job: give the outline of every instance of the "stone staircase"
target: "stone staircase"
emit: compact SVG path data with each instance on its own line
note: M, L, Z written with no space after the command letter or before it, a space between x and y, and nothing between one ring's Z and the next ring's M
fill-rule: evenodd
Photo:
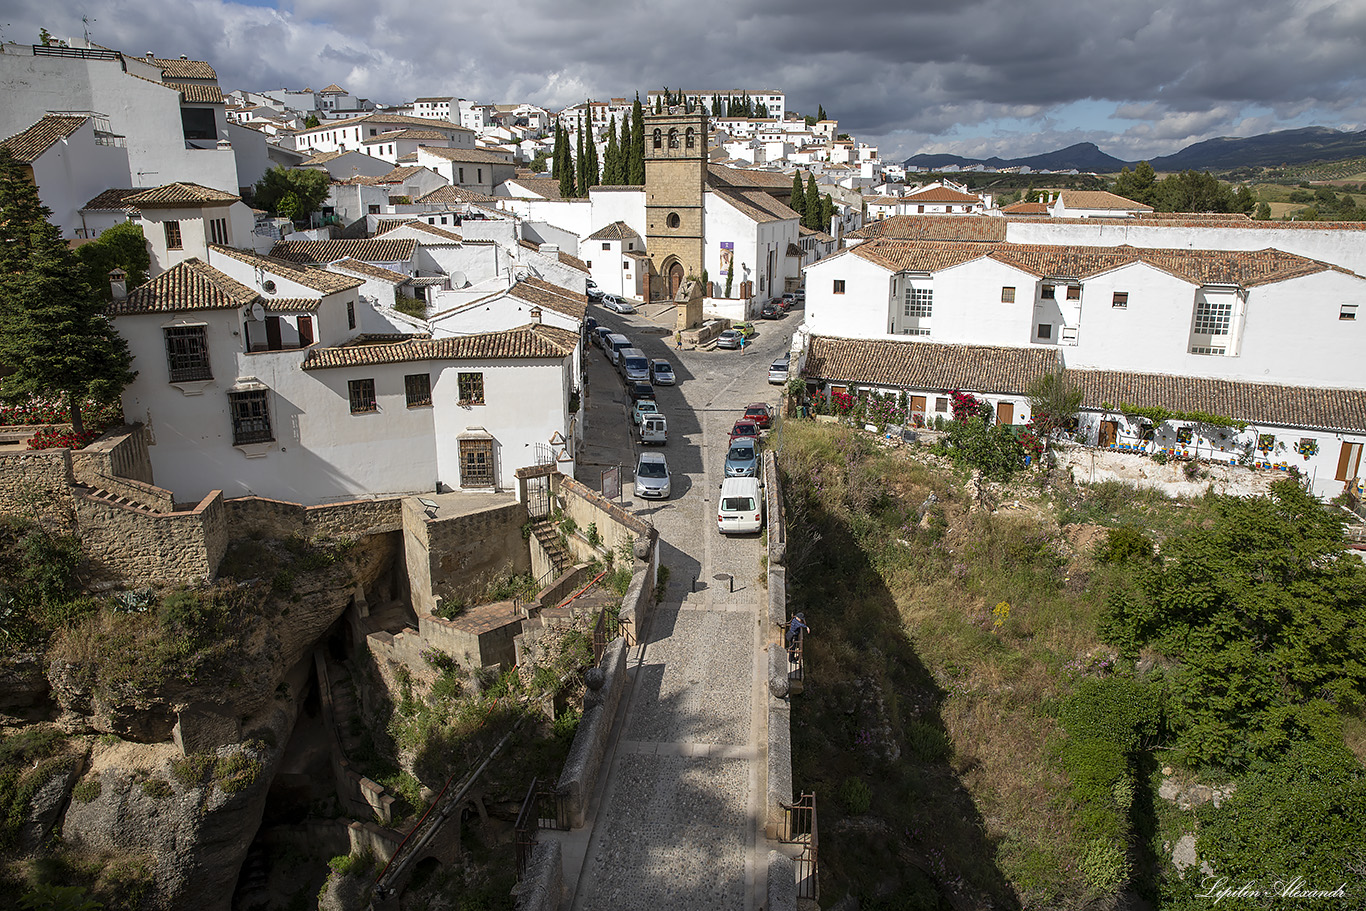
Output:
M128 509L141 513L151 515L161 514L159 510L150 507L145 504L113 492L100 488L87 488L87 494L91 499Z
M354 689L348 669L342 664L330 659L326 664L329 686L332 697L334 717L337 735L341 743L344 754L349 757L361 746L360 739L353 729L352 718L358 715Z
M573 565L573 561L560 538L558 526L548 519L542 519L532 524L532 531L537 540L552 562L557 575L566 571Z

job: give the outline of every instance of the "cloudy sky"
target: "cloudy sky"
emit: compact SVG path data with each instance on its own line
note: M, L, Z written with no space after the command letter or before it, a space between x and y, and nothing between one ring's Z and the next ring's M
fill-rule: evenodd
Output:
M201 58L214 64L224 90L339 85L378 102L395 103L423 95L451 94L486 102L529 101L553 108L656 88L774 88L786 91L790 109L814 114L818 104L860 139L878 143L889 160L921 152L950 152L974 157L1030 155L1089 140L1116 157L1133 160L1173 152L1197 140L1312 125L1358 130L1366 128L1366 3L1361 0L1007 0L888 0L882 3L818 0L406 0L86 0L85 4L44 0L4 0L0 12L4 40L34 43L41 26L60 37L82 35L84 13L92 41L131 53Z

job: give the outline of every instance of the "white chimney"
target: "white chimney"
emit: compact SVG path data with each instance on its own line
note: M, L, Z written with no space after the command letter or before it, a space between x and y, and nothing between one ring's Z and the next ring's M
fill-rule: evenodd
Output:
M539 252L546 255L555 256L560 252L560 248L558 244L542 243L539 247Z
M127 286L126 288L127 274L121 268L115 267L109 274L111 296L113 300L118 301L125 300L127 296Z
M542 309L539 307L533 307L530 312L531 319L534 323L538 324L542 323Z

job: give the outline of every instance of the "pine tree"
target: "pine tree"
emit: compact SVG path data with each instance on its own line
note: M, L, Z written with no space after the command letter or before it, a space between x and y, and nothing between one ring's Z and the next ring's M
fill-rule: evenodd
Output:
M801 176L801 172L799 171L794 173L790 207L800 215L804 215L805 205L805 193Z
M645 130L643 110L637 93L632 112L631 131L632 129L631 144L630 169L627 183L633 185L645 185Z
M66 400L74 431L84 432L81 404L87 397L103 402L115 401L125 386L135 378L131 355L106 314L102 296L86 281L84 267L62 239L60 229L48 222L51 213L39 201L36 188L7 150L0 150L0 247L6 268L0 279L0 360L13 371L0 382L0 394L8 398L35 395L59 395Z
M820 195L817 189L814 174L808 172L808 179L804 203L804 218L803 222L805 226L814 230L821 230L819 222L821 211Z
M604 155L604 164L602 180L603 185L620 185L619 172L619 149L616 126L615 122L609 120L607 144Z

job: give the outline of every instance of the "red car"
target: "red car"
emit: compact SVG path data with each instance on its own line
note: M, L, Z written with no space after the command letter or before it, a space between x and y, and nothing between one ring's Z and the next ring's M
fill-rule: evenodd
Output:
M730 440L733 441L739 438L752 438L757 440L760 436L761 430L758 424L752 420L746 418L736 421L730 433Z
M743 415L742 420L753 420L762 430L766 430L770 428L772 419L771 412L768 405L761 403L755 403L747 406Z

